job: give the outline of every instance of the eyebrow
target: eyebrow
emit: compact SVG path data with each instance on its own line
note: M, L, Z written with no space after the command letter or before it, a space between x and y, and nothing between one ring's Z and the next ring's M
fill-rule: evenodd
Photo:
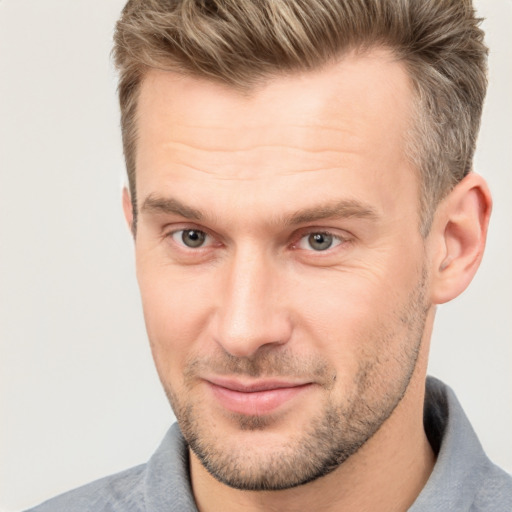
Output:
M204 214L199 210L186 205L175 198L167 198L157 197L151 194L145 200L140 211L143 213L153 213L174 214L192 220L201 220L204 218Z
M369 205L356 200L348 199L344 199L318 205L310 208L299 209L291 214L282 216L277 218L284 224L290 226L308 223L326 219L363 218L361 219L377 220L379 216L374 208ZM152 213L173 214L188 219L200 221L209 216L198 209L187 205L175 198L170 197L168 198L158 197L152 194L145 199L140 212L147 213Z
M359 201L350 199L344 199L309 208L302 209L295 212L291 216L286 216L284 220L287 225L292 225L303 224L326 219L335 219L358 218L372 220L377 220L379 217L375 209L369 205L363 203Z

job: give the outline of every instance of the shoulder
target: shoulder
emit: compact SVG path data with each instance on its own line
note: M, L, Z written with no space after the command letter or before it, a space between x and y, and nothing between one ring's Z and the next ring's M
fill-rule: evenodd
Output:
M492 512L512 512L512 477L492 463L485 453L471 425L453 391L443 383L430 377L427 381L424 422L425 431L437 458L434 468L426 485L411 508L409 512L445 511Z
M145 510L144 501L143 482L147 465L143 464L116 474L98 480L63 494L47 501L26 512L122 512L141 512Z
M483 467L479 475L478 481L477 490L471 512L485 512L491 510L494 512L508 512L512 511L512 476L507 473L495 465L490 462Z
M171 512L197 512L191 488L188 467L188 448L176 423L169 430L158 448L147 463L101 479L52 499L26 512L159 512L163 510Z

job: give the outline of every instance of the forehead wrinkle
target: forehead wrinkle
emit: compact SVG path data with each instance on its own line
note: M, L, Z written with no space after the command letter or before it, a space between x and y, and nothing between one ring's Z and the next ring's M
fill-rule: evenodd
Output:
M360 152L356 149L335 149L331 146L305 147L298 144L276 143L249 144L243 147L234 148L230 147L207 147L189 142L174 140L164 144L163 147L171 150L176 149L191 149L198 152L236 154L239 153L247 153L264 149L275 149L292 150L301 153L313 153L311 154L326 153L357 154Z
M359 148L334 149L330 147L305 148L298 146L279 144L263 144L241 149L223 148L208 148L183 142L174 141L166 143L163 147L164 151L172 156L171 160L167 162L167 166L184 168L193 171L203 173L221 181L255 181L275 176L285 176L305 172L325 171L341 169L347 165L347 161L361 156ZM250 156L256 154L255 159Z
M328 124L324 121L320 123L311 121L307 124L288 123L282 124L263 124L227 126L216 124L209 125L191 124L184 122L175 122L169 129L159 134L163 146L182 146L197 150L214 152L218 151L235 152L251 150L261 148L286 147L303 151L314 152L331 151L343 141L343 151L350 149L346 147L348 141L355 149L364 145L364 141L359 140L355 126L358 120L351 117L349 125L344 119ZM235 138L232 134L236 135L237 145L233 146ZM165 141L163 133L170 135ZM213 133L216 137L209 138ZM225 140L223 145L219 140Z
M269 175L252 175L242 176L241 173L232 176L220 175L218 173L215 169L204 169L181 162L177 162L178 166L193 172L206 175L210 178L214 178L216 181L225 182L249 182L247 183L268 180ZM279 169L272 169L272 176L286 177L287 176L294 176L300 173L312 173L328 171L340 171L341 168L338 164L333 166L294 168L289 170Z
M311 121L307 124L286 123L282 124L271 124L239 125L233 126L189 124L179 121L152 135L153 140L157 141L161 147L172 151L189 150L196 150L200 152L220 153L224 152L234 154L242 152L249 152L262 149L286 149L309 153L335 152L346 153L355 153L366 147L366 141L362 140L357 128L361 120L352 116L349 124L348 120L338 119L332 123Z

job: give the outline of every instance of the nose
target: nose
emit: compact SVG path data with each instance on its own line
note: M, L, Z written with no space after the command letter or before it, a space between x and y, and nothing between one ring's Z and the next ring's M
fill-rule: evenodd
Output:
M238 250L226 266L221 286L219 306L216 313L215 334L216 341L228 353L237 357L251 357L263 346L277 346L287 343L291 337L292 327L283 292L284 285L278 265L269 257L251 250Z

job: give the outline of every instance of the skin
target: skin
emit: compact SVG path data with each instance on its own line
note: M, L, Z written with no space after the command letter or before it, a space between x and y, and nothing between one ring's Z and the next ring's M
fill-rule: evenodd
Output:
M491 202L485 182L472 173L439 205L428 239L420 236L418 173L405 158L404 137L410 123L413 95L405 69L381 49L362 55L351 55L314 73L278 77L246 95L213 82L151 70L143 82L139 103L136 187L139 207L135 242L137 270L147 329L157 370L187 440L192 444L190 467L193 491L199 510L356 510L407 510L429 477L435 458L423 432L422 415L428 348L436 304L452 299L469 284L482 256ZM316 479L311 461L334 448L345 447L326 475ZM184 229L205 234L204 244L190 248L183 242ZM321 251L309 235L332 236L332 245ZM131 201L125 190L124 209L128 224L133 225ZM281 490L249 491L254 483ZM274 388L281 386L291 394L285 399ZM252 391L263 384L267 387L258 398Z

